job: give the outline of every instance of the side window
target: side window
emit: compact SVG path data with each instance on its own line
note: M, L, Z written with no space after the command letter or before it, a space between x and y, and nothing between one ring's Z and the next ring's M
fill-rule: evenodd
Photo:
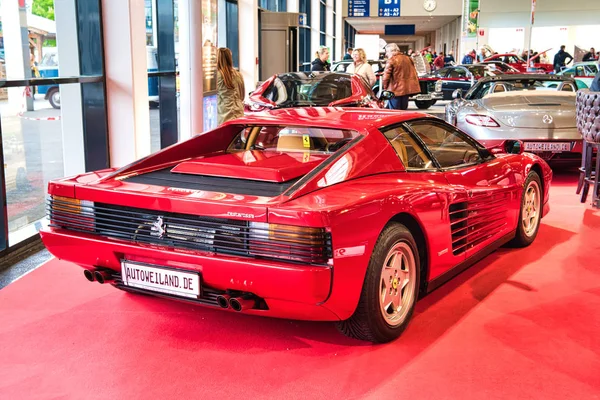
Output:
M340 63L335 67L334 72L345 72L347 67L350 64Z
M477 148L469 142L462 138L454 128L448 125L423 121L411 123L411 127L429 149L442 168L451 168L481 162L482 158Z
M466 70L465 70L461 68L457 68L450 70L448 77L451 78L465 78L467 75Z
M433 164L431 160L414 138L406 131L401 127L397 127L383 132L385 136L391 144L407 170L419 170L432 168Z
M446 77L446 76L448 72L449 68L443 68L434 73L434 76L439 77Z

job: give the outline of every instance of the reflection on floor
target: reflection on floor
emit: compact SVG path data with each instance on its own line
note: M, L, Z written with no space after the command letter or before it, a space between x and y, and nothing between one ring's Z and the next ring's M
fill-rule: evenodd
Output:
M600 391L600 275L599 262L600 212L578 202L575 192L575 175L557 175L551 193L551 213L544 221L536 241L528 249L500 249L419 302L413 321L400 339L390 344L376 346L342 337L331 324L289 321L252 317L172 302L152 297L127 294L108 286L87 282L78 266L53 260L0 292L0 398L77 398L95 399L118 398L225 398L280 399L409 399L584 399L597 398Z

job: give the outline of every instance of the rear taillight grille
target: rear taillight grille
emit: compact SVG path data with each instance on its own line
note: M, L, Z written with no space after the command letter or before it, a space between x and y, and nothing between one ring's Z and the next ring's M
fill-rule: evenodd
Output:
M97 203L78 208L71 206L65 201L51 198L48 202L48 212L50 219L50 226L85 233L91 233L108 238L138 243L209 252L220 254L270 259L309 264L327 264L332 255L331 235L323 228L311 228L279 225L165 212Z

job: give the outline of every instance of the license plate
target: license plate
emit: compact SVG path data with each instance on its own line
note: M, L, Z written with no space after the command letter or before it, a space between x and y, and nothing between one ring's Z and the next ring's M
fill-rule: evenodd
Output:
M135 288L190 298L199 298L201 295L200 275L197 273L174 269L164 268L125 261L122 261L122 280L124 285Z
M425 101L432 100L432 96L430 95L417 95L415 99L418 101Z
M544 151L556 152L571 151L571 143L567 142L525 142L525 151L538 152L546 152Z

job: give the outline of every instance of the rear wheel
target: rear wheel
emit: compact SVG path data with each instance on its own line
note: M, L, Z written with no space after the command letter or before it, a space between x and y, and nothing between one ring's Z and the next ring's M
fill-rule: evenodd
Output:
M338 329L344 334L353 338L379 343L388 342L397 338L406 328L414 310L418 294L420 271L420 264L418 251L416 243L410 231L403 225L396 223L392 223L387 226L380 236L373 252L366 274L358 306L353 315L347 320L338 323Z
M515 237L510 244L516 247L525 247L531 244L537 235L541 220L543 204L542 202L543 194L541 188L541 180L538 174L534 171L530 171L524 186L522 197L518 224Z
M416 100L415 103L418 109L427 109L434 105L436 101L434 100L422 101L424 100Z

